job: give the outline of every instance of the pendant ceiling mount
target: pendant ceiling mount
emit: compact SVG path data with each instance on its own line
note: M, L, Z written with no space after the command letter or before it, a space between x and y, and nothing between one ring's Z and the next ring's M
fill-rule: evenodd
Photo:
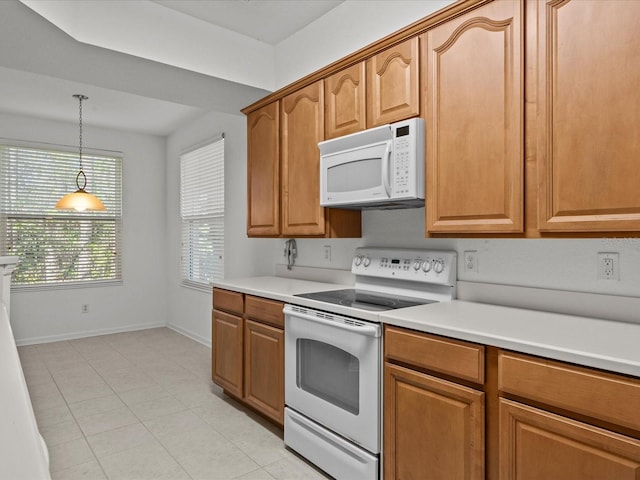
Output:
M106 206L96 197L85 190L87 183L87 177L83 170L82 151L83 136L82 113L82 102L89 99L87 96L80 94L74 94L73 97L78 99L79 103L79 171L76 177L76 182L77 190L62 197L57 203L55 209L65 210L86 211L104 211Z

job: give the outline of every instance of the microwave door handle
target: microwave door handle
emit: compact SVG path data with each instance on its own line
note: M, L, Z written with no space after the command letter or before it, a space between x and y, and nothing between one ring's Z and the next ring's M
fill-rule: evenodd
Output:
M383 155L383 183L387 197L387 198L391 198L390 173L390 168L391 146L391 141L388 141L386 145L385 151Z

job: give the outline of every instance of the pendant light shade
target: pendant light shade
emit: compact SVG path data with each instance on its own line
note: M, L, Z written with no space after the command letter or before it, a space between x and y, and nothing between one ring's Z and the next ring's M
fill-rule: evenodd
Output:
M81 189L63 196L56 204L55 208L61 210L92 211L104 211L105 207L101 200Z
M96 197L85 191L87 180L86 175L83 170L82 155L82 101L88 99L86 95L76 94L72 97L79 99L79 171L76 177L76 185L78 189L74 192L63 196L57 203L55 208L60 210L91 211L104 211L106 206Z

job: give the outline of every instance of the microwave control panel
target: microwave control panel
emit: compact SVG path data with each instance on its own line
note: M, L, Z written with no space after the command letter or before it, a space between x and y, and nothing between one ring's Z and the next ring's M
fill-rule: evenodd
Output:
M418 161L418 157L422 152L422 158L424 153L424 120L420 118L415 118L392 124L393 150L391 170L393 198L410 197L424 198L424 160Z

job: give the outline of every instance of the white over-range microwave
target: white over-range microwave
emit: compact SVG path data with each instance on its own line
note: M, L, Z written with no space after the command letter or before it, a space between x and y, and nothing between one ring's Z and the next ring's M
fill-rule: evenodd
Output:
M424 171L425 131L424 120L419 117L382 126L318 143L320 154L320 205L328 207L356 209L387 209L423 207L425 183Z

